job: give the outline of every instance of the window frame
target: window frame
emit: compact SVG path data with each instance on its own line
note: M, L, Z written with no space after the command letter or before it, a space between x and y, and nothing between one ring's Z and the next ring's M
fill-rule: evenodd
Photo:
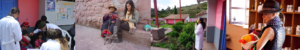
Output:
M246 0L245 4L245 7L232 7L232 0L229 0L229 6L228 4L229 10L229 15L228 13L229 17L229 24L245 24L246 25L250 23L248 23L249 21L247 23L246 19L249 19L249 13L248 12L248 17L247 14L248 11L249 12L249 9L250 8L246 7L247 6L247 2L248 2L250 1ZM231 21L233 20L233 16L231 11L233 10L231 9L238 9L242 10L240 9L245 10L245 15L246 13L245 17L244 15L245 19L244 17L245 21L244 22L236 21Z

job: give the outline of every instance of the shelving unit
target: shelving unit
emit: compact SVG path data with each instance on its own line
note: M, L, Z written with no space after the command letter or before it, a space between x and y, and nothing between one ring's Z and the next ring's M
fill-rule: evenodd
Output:
M286 34L285 43L284 41L283 48L286 47L291 47L291 50L297 49L300 48L299 41L300 43L300 35L295 35L296 33L296 29L297 25L300 25L300 12L295 12L295 10L298 10L298 6L300 6L300 0L276 0L280 5L281 3L281 7L284 8L282 12L281 12L285 17L284 27L287 26L291 26L292 28L292 34ZM256 28L255 26L255 31L261 31L263 30L257 28L259 22L260 23L264 24L263 21L262 14L258 14L258 12L256 11L258 8L260 1L263 5L264 0L248 0L250 1L249 6L250 6L249 13L249 27L253 24L255 24ZM293 12L287 12L287 5L293 5L293 9L292 7ZM253 9L252 5L256 6L255 7L255 9ZM257 4L257 5L255 4L256 2Z

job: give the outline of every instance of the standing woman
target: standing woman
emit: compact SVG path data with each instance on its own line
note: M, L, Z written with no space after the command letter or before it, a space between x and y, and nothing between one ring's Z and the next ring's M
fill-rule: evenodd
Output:
M267 26L263 28L262 32L263 32L260 38L257 42L256 46L257 50L281 50L285 40L285 31L282 25L283 23L280 19L279 15L280 13L283 9L284 8L280 8L280 6L278 2L273 0L266 0L263 5L262 10L257 13L259 13L263 15L262 17L264 21L267 25Z
M121 17L119 23L117 23L117 26L120 26L121 29L128 31L132 34L134 33L134 31L135 27L136 29L135 24L137 24L139 20L139 14L137 10L135 8L134 4L132 0L128 0L130 1L127 1L125 5L125 9L124 14L125 14L125 18L123 17Z
M196 35L195 44L195 48L198 50L202 50L203 44L203 30L205 29L206 25L202 18L199 18L197 21L197 25L194 26L196 27L194 33L196 34L195 37Z

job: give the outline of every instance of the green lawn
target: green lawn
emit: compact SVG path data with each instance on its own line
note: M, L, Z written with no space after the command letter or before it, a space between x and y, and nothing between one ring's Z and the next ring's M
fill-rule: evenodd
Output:
M160 28L172 28L172 25L167 24L163 23L160 23L164 25L159 25ZM157 27L153 21L151 21L151 27Z

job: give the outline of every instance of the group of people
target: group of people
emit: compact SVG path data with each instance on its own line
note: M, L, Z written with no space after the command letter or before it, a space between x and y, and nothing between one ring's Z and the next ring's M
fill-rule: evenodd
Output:
M27 30L27 29L29 26L29 22L24 22L20 25L18 21L15 19L19 17L20 10L18 9L20 8L14 7L11 10L11 11L8 16L5 17L0 20L0 41L1 47L0 45L0 50L26 50L29 48L39 48L42 50L69 50L70 45L69 47L68 40L65 38L67 37L62 29L56 25L48 22L47 19L47 17L43 15L40 20L37 21L35 27L34 26L34 31L29 33ZM75 42L73 38L75 35L75 23L74 25L68 32L70 33L71 37L68 38L72 38L73 43L72 47L74 46Z
M134 34L135 31L134 31L136 28L136 24L138 23L139 19L139 12L135 9L134 2L132 0L128 0L125 5L124 16L125 17L119 17L117 13L115 11L118 9L113 5L112 5L108 7L110 11L110 13L107 13L103 18L102 26L101 30L104 31L110 30L108 32L112 33L121 32L122 32L122 30L128 31L132 34ZM119 43L122 40L121 37L123 35L119 34L118 33L119 37L118 35ZM117 29L113 27L116 26L118 26L116 27L121 29ZM119 30L115 32L114 31L114 30ZM104 33L103 31L102 34Z

